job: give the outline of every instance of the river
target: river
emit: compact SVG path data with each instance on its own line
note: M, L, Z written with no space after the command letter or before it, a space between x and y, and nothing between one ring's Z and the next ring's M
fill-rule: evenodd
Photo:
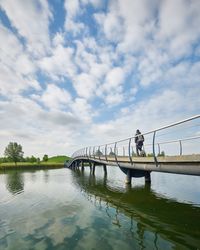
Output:
M90 174L89 169L73 171L68 169L13 171L1 172L0 177L0 249L6 250L11 249L32 249L43 250L60 249L88 249L118 249L122 250L131 249L199 249L200 245L200 177L178 175L159 173L151 173L152 181L151 185L145 183L143 178L132 178L132 187L124 184L125 176L118 168L109 166L107 176L104 175L103 169L99 165L96 169L95 175Z

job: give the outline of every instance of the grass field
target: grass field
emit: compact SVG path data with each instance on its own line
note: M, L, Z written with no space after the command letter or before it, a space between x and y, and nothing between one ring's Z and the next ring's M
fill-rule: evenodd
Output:
M17 164L16 164L13 162L0 163L0 170L10 169L14 169L36 168L59 168L64 167L64 163L65 161L70 159L70 157L66 156L53 156L55 157L50 157L47 162L41 161L40 163L22 162L17 162Z
M53 163L51 162L56 163L64 163L67 159L67 161L71 158L67 156L61 156L63 155L59 156L54 156L49 158L47 162L49 162Z

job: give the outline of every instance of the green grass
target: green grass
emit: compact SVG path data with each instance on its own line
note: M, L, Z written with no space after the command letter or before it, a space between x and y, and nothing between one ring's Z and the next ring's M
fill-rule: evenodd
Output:
M48 164L48 162L53 163L64 163L65 161L70 159L70 157L61 155L62 156L54 156L49 158L47 162Z
M26 162L17 162L16 166L14 162L12 162L0 163L0 170L7 169L11 168L9 169L15 168L13 169L22 168L41 168L45 167L44 168L48 167L53 168L64 167L64 163L65 161L70 159L70 157L66 156L53 156L55 157L50 157L47 162L41 161L40 163L34 162L36 163Z

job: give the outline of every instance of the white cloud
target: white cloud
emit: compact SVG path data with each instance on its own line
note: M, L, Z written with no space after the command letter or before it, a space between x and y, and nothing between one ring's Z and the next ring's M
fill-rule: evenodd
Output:
M103 31L104 32L107 39L114 42L118 42L122 40L124 34L123 31L123 21L116 13L111 12L107 14L100 13L102 14L95 14L94 17L100 26L102 25Z
M80 9L80 5L79 0L67 0L67 2L66 0L64 4L65 6L66 11L67 9L67 14L68 18L72 18L76 16L79 13Z
M80 69L81 71L88 72L94 62L96 62L96 55L91 53L87 52L86 48L82 42L78 41L76 41L76 56L75 61L77 65Z
M134 104L122 111L122 113L117 113L115 119L102 123L98 124L94 124L90 132L92 138L96 138L93 141L93 145L95 145L113 142L125 138L127 138L134 135L137 128L141 129L142 132L146 132L163 126L177 121L186 118L190 116L192 109L194 112L195 106L200 106L200 101L195 98L197 90L190 88L186 94L183 89L181 92L173 90L165 90L162 92L158 92L152 96L152 97ZM191 103L188 105L189 101ZM152 135L151 138L152 141Z
M34 78L37 69L35 64L29 55L24 49L22 45L15 35L10 31L4 27L0 23L0 39L2 43L0 53L0 93L9 97L8 94L17 93L20 91L25 90L31 87L38 90L40 89L40 85Z
M64 37L64 33L58 32L57 32L54 37L53 40L53 45L56 47L60 45L63 45L65 41Z
M65 28L67 31L71 31L72 33L76 35L77 34L85 28L86 28L83 23L77 21L76 18L78 15L79 14L80 16L81 11L80 4L79 0L65 0L65 2L64 6L66 11L65 24Z
M158 38L167 43L169 47L169 52L172 57L188 55L191 51L191 46L200 35L199 26L200 21L199 12L200 5L199 1L193 0L195 1L186 1L182 0L174 1L170 0L166 0L162 2L159 14L159 22L158 20L159 25Z
M51 112L44 110L33 100L19 96L14 96L16 97L9 101L0 101L1 124L0 122L1 140L0 151L2 155L4 150L10 141L16 141L21 144L26 155L32 155L41 156L45 154L53 155L58 154L69 154L73 152L75 146L73 146L78 139L77 138L79 135L78 131L81 131L82 124L81 117L77 109L77 115L74 114L68 111L67 112L59 110L51 110ZM80 105L80 110L82 107L82 114L84 107Z
M146 37L151 34L152 31L154 26L152 25L155 8L157 1L151 1L151 4L148 0L140 1L124 0L126 1L119 0L118 3L118 8L119 14L124 21L124 37L120 44L119 42L118 49L123 52L136 51L137 51L144 47L146 43Z
M112 94L107 94L109 95L105 96L105 103L111 106L113 106L121 103L124 99L123 94L121 93L110 93Z
M102 5L102 1L100 0L80 0L82 4L91 4L96 8L103 6Z
M41 97L38 96L39 100L41 100L44 104L47 107L51 109L63 109L67 110L68 108L68 106L71 101L71 96L67 90L59 88L59 87L53 84L49 84L48 83L47 88L43 93Z
M24 0L16 0L13 4L13 1L9 0L1 0L0 4L1 8L5 11L12 25L16 28L20 35L26 39L27 45L28 50L32 53L37 56L43 55L47 52L50 45L49 36L49 32L48 28L49 24L49 21L52 16L48 6L48 2L45 0L32 0L28 1Z
M73 103L72 102L71 109L72 109L74 114L78 117L84 122L89 123L92 121L93 116L95 116L96 112L96 110L92 109L91 105L83 98L76 98Z
M99 91L99 96L100 96L104 99L105 103L111 106L114 105L119 104L123 101L124 97L123 92L123 87L125 79L125 70L119 67L115 67L108 71L104 81L106 81L100 86Z
M44 57L38 62L39 67L54 80L59 80L63 78L61 77L73 77L76 72L76 68L73 62L73 55L74 51L72 48L68 47L64 47L64 46L60 44L52 50L52 54L50 56Z
M79 75L74 80L74 87L77 93L80 97L85 97L83 98L89 99L93 97L97 86L97 79L88 74L83 73Z
M108 73L106 77L104 86L103 87L106 91L110 91L114 89L117 89L122 83L123 85L123 82L125 78L125 73L123 69L119 67L114 67L116 68L111 69Z
M110 1L105 9L105 2L97 0L72 0L64 2L65 20L64 27L59 23L60 27L51 34L49 28L50 21L55 24L54 29L58 23L57 20L53 20L47 1L43 0L18 1L0 0L1 9L5 11L12 27L4 28L2 19L0 26L0 38L1 42L0 57L0 91L0 95L1 130L2 152L8 141L15 140L20 142L27 147L26 152L55 154L71 152L75 149L91 143L98 144L123 138L134 134L136 128L146 131L172 121L178 120L199 112L200 102L197 93L199 93L200 65L198 60L199 54L200 23L199 6L199 0L188 1L180 0L147 1L121 0ZM82 19L85 15L91 15L88 20L93 17L94 24Z

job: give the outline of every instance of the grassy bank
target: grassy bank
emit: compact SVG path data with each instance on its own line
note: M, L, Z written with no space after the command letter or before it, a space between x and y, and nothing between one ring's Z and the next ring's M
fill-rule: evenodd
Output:
M41 161L40 163L22 162L17 162L17 164L16 164L13 162L0 163L0 170L13 169L37 169L54 168L60 168L64 167L64 163L67 159L67 162L70 158L66 156L55 156L50 158L45 162Z
M71 158L67 156L52 156L54 157L50 157L48 160L48 162L59 163L64 163L64 162L69 160Z

